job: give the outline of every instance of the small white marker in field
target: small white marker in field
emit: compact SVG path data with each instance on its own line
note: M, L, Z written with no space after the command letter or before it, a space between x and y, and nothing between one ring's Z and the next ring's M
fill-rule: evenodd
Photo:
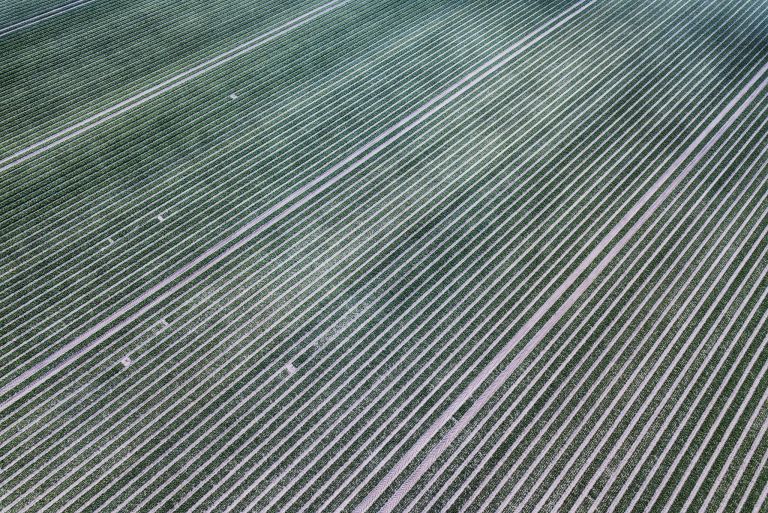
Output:
M107 238L107 243L110 245L112 245L114 242L112 238L110 237Z
M162 222L163 220L164 222L164 216L161 214L157 216L158 221Z
M231 93L229 96L230 99L232 100L236 100L238 99L238 95L235 93Z
M132 361L130 357L128 356L124 356L120 361L120 362L125 368L129 367L132 363Z
M296 373L297 372L297 368L291 363L288 363L285 367L285 369L288 374L288 375L292 375Z

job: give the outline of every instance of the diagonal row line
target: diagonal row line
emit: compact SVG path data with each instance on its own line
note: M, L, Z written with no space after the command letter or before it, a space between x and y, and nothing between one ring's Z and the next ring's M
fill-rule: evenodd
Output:
M665 413L666 418L662 426L656 433L655 437L650 443L652 447L657 447L660 442L659 438L670 423L683 403L676 403L672 413ZM624 484L621 490L612 500L611 504L625 493L627 488L641 468L640 461L630 475L628 479L624 481ZM612 475L609 481L605 484L603 489L599 495L593 499L594 501L593 508L597 505L610 488L612 483L621 475L617 472ZM678 432L681 430L695 410L697 405L705 396L700 396L694 406L689 406L689 410L684 419L679 423ZM719 361L715 369L707 382L701 389L702 392L710 386L715 375L726 361ZM736 321L735 316L730 322L726 330L721 336L715 344L716 347L723 343L723 338ZM643 438L645 430L635 441L627 454L631 454ZM670 447L667 445L662 454L658 459L654 469L663 461ZM697 379L707 365L702 365L697 371L696 375ZM635 500L639 499L642 493L635 494ZM752 141L748 141L743 147L749 147ZM765 151L764 149L758 159L762 158ZM710 361L714 353L708 356L708 361ZM734 368L730 368L729 375L733 372ZM711 409L713 402L707 408L707 410ZM690 384L697 382L695 378ZM605 470L602 466L600 470ZM751 187L750 183L747 187ZM745 345L744 350L747 350ZM652 469L651 474L654 473Z
M658 285L659 286L661 282L657 283L656 289L657 287L658 289ZM522 483L522 479L520 483L521 485ZM635 333L635 337L637 334L638 333ZM646 335L646 339L647 337L649 335ZM652 329L651 331L653 331ZM690 279L690 278L689 277L689 279ZM638 329L639 329L639 328L638 327ZM638 347L639 347L639 346L638 345ZM636 372L637 372L637 371L636 370ZM607 390L607 389L606 388L606 390ZM598 400L598 402L599 402L599 401ZM606 409L606 411L607 411L607 410ZM519 486L518 485L518 487L519 487ZM534 487L535 489L535 486Z

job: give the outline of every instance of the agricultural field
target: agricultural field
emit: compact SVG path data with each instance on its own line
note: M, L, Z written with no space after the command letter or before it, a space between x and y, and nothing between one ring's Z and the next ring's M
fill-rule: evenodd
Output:
M263 512L636 512L647 511L768 512L768 0L32 0L8 0L0 9L0 512Z

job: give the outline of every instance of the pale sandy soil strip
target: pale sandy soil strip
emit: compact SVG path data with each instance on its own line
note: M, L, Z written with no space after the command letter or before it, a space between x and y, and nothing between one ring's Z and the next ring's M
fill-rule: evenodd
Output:
M279 400L279 399L278 398L278 400ZM306 435L305 434L305 436L306 436Z
M655 503L658 499L659 495L664 488L674 470L678 466L680 461L688 449L693 438L687 438L682 448L678 453L674 461L670 466L661 484L655 486L656 492L650 502ZM699 419L693 432L698 431L714 405L714 400L708 406L705 411ZM686 471L684 478L679 480L678 485L672 495L676 496L693 467L693 461ZM667 446L662 454L657 461L653 468L652 473L655 471L664 459L672 446ZM701 454L707 442L713 435L715 431L713 430L706 435L704 443L697 452L694 462ZM691 408L683 423L681 423L678 429L682 428L690 417L690 415L695 408L701 401L701 396ZM643 494L643 492L648 485L650 481L646 481L645 485L641 491L635 495L631 508ZM714 425L718 425L728 406L726 406L720 413L718 420ZM681 405L679 402L670 416L667 420L670 420L675 414ZM734 364L726 379L722 382L727 382L730 378L734 370L736 365ZM747 373L741 376L740 381L735 390L741 387L741 382L746 377ZM729 406L736 395L734 394L729 399L727 403ZM765 276L765 269L758 279L758 282ZM716 373L724 362L721 361L715 370ZM713 373L706 385L709 386L714 375ZM703 369L702 367L697 374L697 377ZM742 404L742 408L746 405L747 401ZM732 424L728 431L729 434L733 425ZM712 353L708 356L711 360ZM756 283L755 287L760 284ZM635 446L637 445L638 441L636 441ZM660 430L659 435L662 434ZM668 504L665 509L669 507ZM710 463L715 459L713 458Z
M294 92L279 104L265 110L260 109L222 124L226 129L227 136L220 145L203 155L196 164L214 167L230 156L227 151L238 144L242 144L259 131L254 125L257 120L267 118L271 120L290 117L332 90L353 81L356 77L370 73L383 61L396 55L401 55L406 46L432 30L439 30L451 23L457 18L472 20L469 30L487 30L491 24L481 19L479 14L474 14L466 8L452 12L448 17L439 16L422 26L413 27L406 33L395 36L390 33L391 39L384 40L370 50L371 59L360 57L345 63L341 73L323 73L318 80L322 80L324 85L311 91ZM27 232L26 227L14 227L16 243L29 233L34 236L45 233L56 241L55 247L62 246L61 233L50 234L45 226L34 226L34 231ZM382 81L398 75L406 82L423 70L412 63L407 74L393 67L385 68ZM359 97L370 94L375 85L369 85L363 94L357 89L354 94L348 90L338 101L358 101ZM78 199L76 203L69 204L69 218L74 218L76 213L90 202L85 199ZM275 146L276 151L292 147L290 143L299 134L295 132L288 135ZM259 161L248 160L244 156L231 160L231 164L255 166ZM180 177L185 166L178 166L166 181L171 181ZM326 108L318 118L309 118L313 122L332 119L327 112L331 108ZM505 15L520 10L520 4L514 4L506 11L501 11L498 15ZM143 207L143 211L163 208L163 204L152 203ZM157 166L166 167L172 165L172 160L155 161ZM110 204L110 199L102 198L97 204L100 209ZM432 53L439 43L435 42L426 45L424 49ZM143 216L136 210L136 220L128 223L127 227L139 222ZM134 192L127 197L143 197L146 192ZM191 151L191 146L185 145L181 151ZM154 198L158 191L154 190L147 197ZM222 187L223 181L216 181L215 186ZM262 85L264 80L260 78L255 87ZM370 106L381 106L382 99ZM0 262L7 262L7 257L0 257ZM231 170L225 176L230 177ZM222 172L215 176L223 176ZM437 59L436 64L442 63ZM26 208L33 209L33 205Z
M246 293L251 293L260 294L266 292L275 281L279 280L283 274L293 272L297 263L285 270L265 285L261 285L258 291L254 291L249 288L240 292L235 296L229 300L227 304L220 307L218 311L222 311L226 310L227 306L235 303L245 297ZM370 264L373 258L381 253L379 249L375 254L371 255L364 261L358 260L358 266L364 267ZM414 195L414 190L421 191L413 184L405 191L411 191L411 195L406 197L400 197L399 201L409 201ZM309 294L315 285L314 282L304 286L302 290L294 293L299 295L304 294ZM402 227L407 226L409 222L414 223L419 221L416 219L407 218L399 221L397 225ZM248 315L253 315L253 313L245 312L239 318L232 320L233 323L244 322ZM217 339L220 333L214 334L209 334L202 332L196 337L195 341L204 336ZM168 343L172 342L172 338L178 334L180 330L176 329L163 343ZM203 324L199 324L191 329L192 332L198 332ZM181 303L182 307L191 303L195 299L192 298ZM343 247L343 241L341 240L335 243L335 247ZM287 291L274 301L280 302L282 297L286 297ZM370 227L364 234L370 234L374 227ZM337 274L336 278L341 278L341 274ZM434 208L427 213L436 211ZM304 263L311 266L311 262ZM175 369L168 369L172 373ZM398 200L389 199L390 202ZM290 290L299 286L297 284ZM49 398L47 401L53 400L53 398ZM263 324L259 322L259 327ZM235 359L239 355L234 355ZM386 205L382 207L386 209ZM419 219L423 219L423 215ZM286 315L290 315L289 311Z
M434 436L446 426L449 421L519 343L575 283L617 236L648 203L652 198L717 128L734 108L745 96L749 95L730 117L641 216L599 262L590 274L585 278L515 357L511 363L500 373L459 420L428 454L416 469L385 504L382 511L392 511L400 500L430 467L502 385L519 365L609 264L680 183L765 87L768 82L763 80L751 95L749 93L768 70L767 63L752 77L747 85L737 94L640 199L636 204L609 233L533 316L434 423L430 427L356 508L356 513L362 513L370 509L379 496L391 485L404 469L429 443Z
M591 487L594 483L607 468L608 464L612 461L613 452L611 452L611 456L605 459L603 463L599 469L594 475L588 486L585 488L583 493L586 493ZM716 165L715 163L715 167L722 167L722 169L729 169L733 165L736 155L734 155L728 163L722 166L722 160L728 156L724 155ZM656 385L654 389L651 393L646 401L650 400L650 398L654 397L660 392L660 388L659 388L664 381L663 377ZM637 389L635 393L635 399L631 399L628 404L629 405L624 408L628 408L630 404L632 404L637 397L637 394L639 394L641 389L646 385L642 384ZM676 320L679 317L680 313L679 310L674 319L668 324L667 329L664 333L665 335L672 325L674 325ZM630 425L627 429L631 429L638 417L640 411L645 410L642 407L636 414L634 421ZM726 310L731 307L730 306L736 299L738 295L735 295L729 299L729 306ZM636 439L635 442L636 444L640 443L640 442L645 435L646 431L643 431L640 438ZM698 325L694 331L694 335L691 335L690 338L693 338L698 332L701 328L701 325ZM648 374L650 377L658 367L658 361L657 363ZM705 340L711 336L712 329L710 329L705 337ZM606 412L597 423L598 424L602 423L604 418L605 418ZM614 447L614 451L618 449L622 444L618 444ZM751 176L752 179L750 183L758 176L757 174ZM679 332L676 336L674 340L677 340L681 332ZM758 133L755 131L750 139L750 140ZM742 145L742 150L746 147L748 147L748 142L747 145ZM753 127L750 127L747 132L749 134ZM669 391L670 392L676 388L674 385ZM700 268L703 262L697 266L697 270ZM699 368L699 372L703 372L703 367ZM632 382L634 378L630 378L627 382ZM653 333L655 327L648 331ZM711 248L709 253L710 255L714 248ZM664 336L663 335L658 338L663 340ZM688 285L684 285L683 289L686 289ZM719 240L715 245L716 246L720 244ZM647 339L648 335L645 336L643 340ZM750 233L751 234L754 230L754 226ZM722 311L722 315L720 317L726 313ZM667 419L667 420L671 420L671 416ZM647 425L651 424L650 420ZM613 477L617 477L615 473ZM582 466L587 468L587 465ZM607 489L605 488L602 490L604 491ZM674 365L670 366L674 368ZM620 418L623 415L619 415ZM637 336L636 334L632 337ZM664 401L662 400L661 405ZM763 121L763 126L765 123ZM722 237L719 239L722 240ZM683 310L684 308L679 309ZM659 281L663 281L663 279ZM725 292L721 292L721 294L723 293ZM674 345L674 343L671 344ZM711 352L710 355L711 358ZM579 481L578 480L573 481ZM689 281L690 283L690 278ZM722 341L718 342L719 343Z
M684 374L689 370L691 364L699 355L702 350L707 349L708 353L706 357L706 361L699 367L693 380L685 386L682 394L686 394L690 389L690 387L696 384L699 377L707 367L710 362L718 346L724 342L728 334L726 331L710 346L708 347L703 344L698 348L681 371L665 395L654 408L656 409L660 408L666 404L666 400L668 395L679 387ZM674 365L678 363L679 359L668 368L666 373L660 378L657 384L652 391L648 394L645 402L636 412L632 420L626 430L630 431L638 422L648 407L651 400L657 396L666 380L674 370ZM616 453L622 445L621 440L614 446L609 454L604 460L587 485L583 488L581 500L587 500L584 496L592 487L608 468L616 463L613 459ZM648 420L630 448L629 453L633 453L640 443L649 433L650 426L656 421L660 412L655 411L652 419ZM722 312L704 337L704 341L710 338L716 326L718 326L727 311L731 309L733 304L739 295L735 293ZM638 386L634 395L629 401L628 405L621 413L625 414L631 406L638 398L647 381L645 381ZM706 384L704 390L710 385L715 373L717 373L725 362L725 359L719 361L717 367ZM673 419L683 402L678 402L672 412L668 414L667 420ZM607 483L602 490L601 494L595 499L591 509L593 510L608 488ZM567 499L570 491L567 491L561 495L559 505ZM743 300L739 305L738 314L747 306L747 301ZM694 334L691 338L693 340L700 330L703 324L698 324ZM660 366L655 364L651 371L647 372L650 377ZM571 487L575 486L579 481L580 473L578 477L573 479L571 483ZM595 428L604 421L604 416L596 423ZM759 279L763 279L767 271L763 271ZM674 344L679 338L678 335L670 344ZM588 438L594 435L594 430L586 437ZM728 375L728 380L733 372L733 367ZM589 464L585 463L581 469L587 468ZM733 324L733 320L726 329L730 329ZM660 435L664 428L656 433ZM617 473L615 471L612 477L616 477ZM707 315L711 314L713 309L710 310ZM694 405L689 412L690 413L695 407ZM723 298L721 293L718 299ZM599 454L598 450L593 454ZM754 293L754 288L750 293ZM659 460L663 460L663 455ZM608 441L606 436L605 443ZM640 497L639 493L636 497Z
M733 510L739 513L749 511L745 508L745 504L749 499L753 495L757 492L756 487L762 472L764 472L768 465L768 450L766 450L757 466L754 473L747 486L744 493L735 509ZM758 441L759 444L768 445L768 439L765 438ZM768 491L768 486L763 488Z
M207 175L205 181L214 184L193 193L188 188L184 189L183 198L174 198L180 201L158 204L141 204L141 208L133 209L134 220L121 227L125 231L134 226L147 221L146 211L177 209L195 197L199 199L204 195L211 198L211 205L219 204L218 191L226 188L228 181L235 177L230 167L238 166L237 177L245 174L243 168L247 166L247 170L260 165L273 155L271 153L258 159L249 161L243 156L229 163L226 172L223 171L213 177ZM13 347L26 338L33 328L35 336L51 331L53 327L62 323L63 319L60 315L58 304L53 303L25 319L23 323L13 326L17 335L9 339L5 346ZM305 104L312 100L316 100L319 96L329 85L310 94L297 98L282 109L278 110L259 111L257 115L252 115L245 119L238 117L237 122L248 129L244 135L239 133L221 147L231 149L230 145L237 143L242 143L257 130L252 127L262 125L256 121L263 116L272 119L287 118L298 109L297 105ZM27 316L28 309L34 306L39 299L39 294L45 291L46 287L52 282L66 278L70 280L73 276L63 267L53 272L43 274L34 278L30 283L29 289L25 287L24 296L28 298L26 302L18 302L17 306L4 312L3 318L12 318L22 312ZM339 77L335 77L331 84L336 85L353 79L355 75L366 73L369 69L370 63L358 63ZM211 166L220 165L224 159L230 156L229 152L218 149L204 155L204 160L195 162L196 165L204 165ZM295 138L299 136L300 132L294 132L280 141L280 144L275 146L275 152L283 151L287 155L292 143L295 144ZM72 283L86 286L91 286L101 278L87 273ZM116 244L108 248L109 250L103 253L90 255L93 262L102 262L120 246ZM40 223L39 231L31 234L33 236L46 232L46 240L50 241L57 238L61 233L54 236L48 232L48 228L44 223ZM44 347L56 333L51 333L48 337L44 338L34 347L30 347L30 351L34 351L36 347ZM92 301L81 301L79 306L71 311L74 312L93 306ZM232 207L232 211L248 207L249 202L245 201ZM312 150L306 147L302 152L292 152L301 159ZM70 244L74 241L70 240L56 240L55 248L61 247L65 242ZM179 171L175 171L173 178L179 177L188 167L181 167ZM329 118L326 110L318 120L324 121ZM84 204L89 201L85 198L81 203L72 207L75 212L80 205ZM337 101L357 101L353 98L343 97ZM68 297L77 299L77 291L71 293ZM139 278L145 279L152 274L148 272ZM399 41L393 48L398 49L403 42ZM406 41L415 38L415 34L410 34ZM402 80L407 81L411 75L403 76ZM85 255L91 251L86 250L77 256ZM215 181L223 175L227 180ZM45 325L45 329L37 331L41 324ZM282 190L269 191L273 194L282 192ZM395 51L390 50L383 55L389 55ZM162 161L155 165L162 166L166 162ZM398 71L393 69L389 75L393 75ZM157 256L157 260L163 258L166 254ZM217 219L210 220L209 226L213 224ZM48 317L40 318L45 313L49 313ZM128 275L125 280L135 277ZM23 354L16 358L21 361ZM110 203L108 198L104 204ZM124 284L123 279L118 284ZM288 178L295 178L294 174ZM20 330L26 326L27 330Z
M630 475L624 482L622 489L617 495L613 497L609 506L624 494L631 483L637 474L641 469L641 462L635 466ZM679 409L680 405L676 405L673 411L666 419L663 425L659 430L650 445L651 447L655 447L660 437L673 417ZM604 495L609 490L612 483L621 475L617 471L610 479L601 492L594 500L593 508L597 505ZM668 446L657 460L653 468L649 473L650 476L658 467L670 448ZM681 422L681 426L687 423L695 408L691 407L684 418ZM632 447L624 458L628 458L635 449L640 440L636 440ZM712 377L710 377L703 390L710 386ZM632 504L638 500L642 493L637 493ZM703 371L703 367L697 372L697 376ZM716 368L720 369L722 362L721 361ZM727 329L731 328L733 321L732 320ZM716 344L721 344L723 340L719 340ZM699 397L697 404L702 400Z
M680 459L684 456L685 452L690 444L691 439L686 439L683 449L679 452L674 461L670 466L662 482L659 486L654 485L655 492L649 503L655 503L658 499L661 492L664 488L670 477L674 469L679 463ZM665 458L672 446L667 446L662 454L658 459L649 473L649 475L653 476ZM651 480L646 480L642 489L635 494L630 506L630 510L643 495L647 487L651 484ZM705 417L703 415L698 421L697 426L700 426ZM687 422L693 409L686 415L684 422ZM711 410L712 404L710 404L706 411ZM700 403L701 398L698 399Z
M756 502L757 508L756 506L755 511L762 512L766 512L766 503L768 500L768 486L764 486Z
M37 343L38 346L45 347L45 343L50 343L49 340L57 333L50 333L46 338L42 340ZM86 308L90 304L87 300L86 302L82 302L78 309ZM144 278L151 276L152 268L144 273ZM238 207L240 208L247 208L248 204L249 203L245 202ZM122 279L122 282L129 280L129 276L127 276ZM87 277L92 280L99 279L92 276ZM55 312L56 305L49 307ZM60 321L54 321L49 327L59 322ZM20 334L15 338L24 339ZM32 351L33 349L32 347L27 351ZM161 259L161 256L158 256L157 259ZM29 322L33 322L31 318ZM21 359L21 356L17 357ZM48 329L46 327L46 332ZM59 337L61 334L59 332Z
M429 291L428 290L425 294L426 296L430 296L431 295ZM249 487L249 489L256 485L257 484L256 482ZM231 473L233 473L237 471L237 468L236 468L232 470ZM376 345L378 344L378 341L374 341L373 344ZM386 310L386 305L385 307L381 307L385 310ZM247 475L245 476L243 476L243 478L241 480L247 477ZM393 337L398 338L397 334ZM370 372L374 373L377 371L372 371ZM346 371L340 371L343 373ZM448 288L451 288L449 285ZM462 264L458 264L459 266ZM512 265L514 264L510 264L508 265ZM493 288L492 285L491 288ZM374 330L375 332L375 327ZM353 406L352 408L354 408ZM305 436L307 436L306 434ZM417 316L418 318L418 315ZM362 398L361 399L362 401ZM290 435L289 436L290 438ZM247 493L247 490L246 491Z
M317 457L314 459L320 458L318 457L323 456L321 455ZM251 488L253 487L253 485L250 487L248 488ZM243 476L245 477L243 479L246 477L248 476ZM247 493L247 489L246 492L243 493ZM429 293L426 294L429 295ZM258 499L259 498L255 499L258 500ZM396 337L396 336L395 335L395 337ZM374 343L375 345L375 342ZM394 400L394 399L393 398L393 400ZM361 413L361 415L362 415L362 414ZM290 487L289 486L289 488L290 488Z
M762 512L765 511L766 502L768 499L768 486L764 486L760 496L757 501L758 506L757 510ZM760 469L765 469L765 457L763 463Z
M441 383L437 385L437 388L440 388L444 385Z

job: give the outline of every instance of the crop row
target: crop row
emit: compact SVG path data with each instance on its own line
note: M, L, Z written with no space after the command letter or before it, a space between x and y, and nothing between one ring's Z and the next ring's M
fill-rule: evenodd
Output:
M135 330L142 331L164 319L172 320L145 360L138 354L143 369L115 370L114 344L136 337L134 330L83 356L75 367L40 389L35 401L59 403L39 418L54 420L45 436L32 438L32 430L17 430L12 443L23 442L10 456L24 458L8 503L19 506L45 490L47 508L99 505L100 510L232 505L297 508L304 504L349 506L364 495L440 416L506 341L656 178L659 166L695 136L695 125L741 82L745 72L720 77L691 58L680 60L690 66L657 70L652 60L626 58L631 25L653 2L630 8L618 1L556 37L366 163L364 167L283 220L259 241L147 315ZM662 19L651 8L661 33L633 35L642 52L661 47L658 42L689 20L684 13L671 10ZM553 472L538 471L531 478L565 486L551 478L566 470L586 438L579 424L562 436L579 436L557 460ZM86 383L93 392L75 418L62 414L74 406L63 397ZM748 71L760 55L741 48L721 55ZM690 260L706 266L701 275L681 275L702 287L715 283L706 272L727 270L708 260ZM675 42L694 56L707 35L693 32ZM634 128L612 132L604 138L588 139L582 129L612 126ZM626 76L637 77L635 97L610 87ZM684 286L668 291L703 306L707 300ZM649 99L679 106L641 117ZM696 95L675 94L698 80L719 81L721 86L695 88ZM385 193L390 205L410 189L410 202L398 209L378 204ZM633 403L624 396L644 389L636 386L619 395L619 408ZM309 235L306 223L326 222L326 229ZM673 306L661 292L648 296L665 308ZM580 37L588 39L594 55L576 49ZM169 361L159 359L171 344L181 345ZM629 249L648 246L643 231ZM682 190L689 191L701 174L684 180ZM654 80L669 94L651 96ZM655 334L637 321L625 328ZM499 123L482 129L490 114L498 114ZM258 287L268 294L271 301L242 287ZM285 271L301 261L310 272ZM540 499L548 488L527 485ZM700 246L717 255L726 245ZM682 208L672 198L667 204L677 216ZM604 409L611 422L620 418L612 407ZM554 53L563 71L551 74ZM34 415L35 407L26 403L19 412ZM175 363L181 367L152 382ZM295 245L308 235L316 244ZM125 397L139 376L140 388ZM740 3L720 3L722 12ZM524 79L539 87L519 88ZM244 314L237 322L226 316L231 313ZM191 333L179 329L199 323ZM595 473L594 464L578 467ZM574 107L594 103L594 110ZM723 258L742 256L722 251ZM98 372L100 383L88 382Z
M466 381L465 379L464 381Z

